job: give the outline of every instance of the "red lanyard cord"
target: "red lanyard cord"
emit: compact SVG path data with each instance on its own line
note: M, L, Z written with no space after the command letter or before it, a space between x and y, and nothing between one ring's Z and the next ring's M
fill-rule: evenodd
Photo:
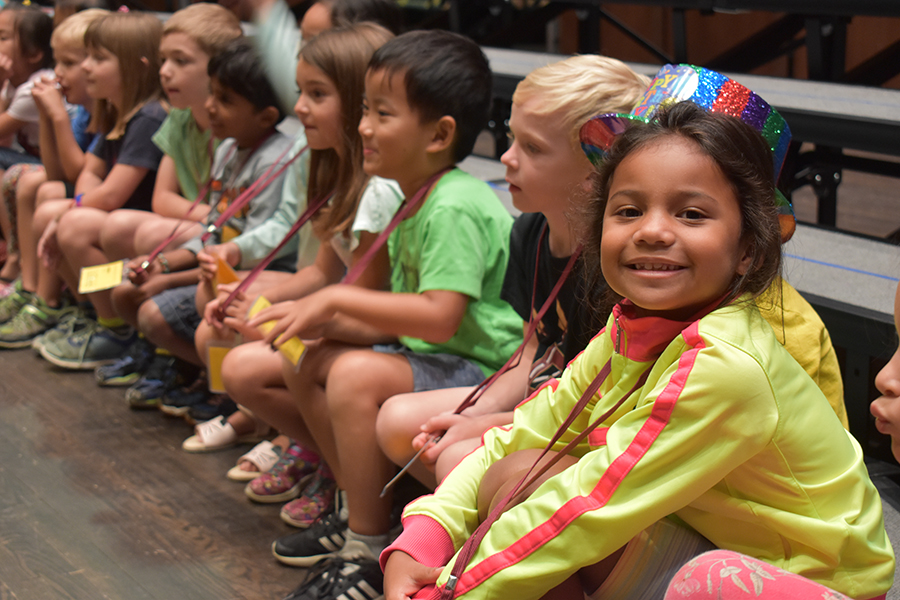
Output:
M409 202L402 203L389 224L379 235L367 251L348 272L341 283L350 284L356 281L395 228L419 203L433 185L447 171L445 170L430 177ZM224 311L234 300L241 293L247 289L252 282L289 240L327 201L330 196L321 199L310 205L304 213L277 247L267 255L229 295L218 309L220 318L224 318Z
M231 202L227 208L215 221L207 227L207 231L201 236L201 242L205 245L212 234L218 230L240 210L259 194L276 179L296 160L310 147L306 145L290 159L282 163L282 161L290 151L291 147L286 148L265 172ZM244 160L244 165L261 144L260 142Z
M211 171L205 182L201 187L196 197L185 214L176 224L171 232L148 256L134 271L138 274L143 273L163 251L175 238L181 225L188 222L188 218L194 210L206 197L211 187L213 179ZM212 170L213 154L213 142L211 137L208 144L208 152L210 163L210 171Z
M493 523L497 521L511 501L523 490L527 489L590 434L598 426L618 410L633 393L644 385L651 369L647 368L629 392L624 395L616 404L579 433L564 447L560 450L536 473L532 476L534 469L558 441L584 409L611 371L611 358L591 382L537 459L513 489L507 493L464 544L459 552L446 585L441 594L441 600L453 600L456 585Z

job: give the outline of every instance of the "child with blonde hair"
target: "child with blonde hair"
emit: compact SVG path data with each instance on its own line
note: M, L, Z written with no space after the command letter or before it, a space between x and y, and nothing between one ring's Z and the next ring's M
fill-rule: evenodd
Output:
M31 222L35 207L37 188L47 180L57 181L60 195L73 195L74 183L84 164L86 150L97 137L87 131L92 100L86 91L85 75L80 63L85 59L84 33L91 22L109 13L99 9L89 9L73 15L54 29L50 42L56 62L54 79L44 78L34 80L30 95L36 105L39 118L39 135L42 163L21 163L14 165L7 170L0 185L4 206L9 219L8 231L4 230L11 252L11 257L0 272L0 279L10 280L19 275L23 279L14 286L9 284L9 292L35 288L37 276L36 255L36 242L31 231ZM0 307L0 322L8 321L13 315L14 306ZM20 244L24 247L24 252L19 251Z

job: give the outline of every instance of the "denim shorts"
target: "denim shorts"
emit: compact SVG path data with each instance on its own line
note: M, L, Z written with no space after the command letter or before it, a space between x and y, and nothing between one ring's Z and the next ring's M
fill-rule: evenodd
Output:
M439 353L435 354L427 354L414 352L402 344L377 344L372 347L374 351L387 354L400 354L407 359L412 369L414 381L414 392L418 392L439 389L477 385L486 378L480 367L475 363L467 359L455 355Z
M158 307L162 316L175 333L189 341L193 341L195 333L202 319L201 315L197 313L195 301L198 285L192 285L165 290L151 299Z
M21 163L36 164L41 164L41 160L40 158L21 151L6 147L0 147L0 169L7 169L13 165Z

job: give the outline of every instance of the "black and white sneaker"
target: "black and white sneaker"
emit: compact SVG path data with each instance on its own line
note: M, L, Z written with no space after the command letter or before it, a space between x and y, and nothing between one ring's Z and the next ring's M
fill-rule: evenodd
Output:
M275 541L272 547L273 554L278 561L290 566L309 567L326 558L336 557L345 544L348 526L346 519L342 518L341 511L336 510L312 525L307 529L290 534Z
M356 562L346 561L341 558L330 558L316 565L316 569L312 570L304 583L303 583L283 600L335 600L339 599L368 600L383 600L383 576L377 561L369 560Z

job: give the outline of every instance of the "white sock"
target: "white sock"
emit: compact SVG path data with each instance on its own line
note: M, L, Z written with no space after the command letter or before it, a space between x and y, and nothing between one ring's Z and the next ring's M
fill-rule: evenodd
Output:
M349 560L364 559L377 560L381 552L386 548L389 543L389 534L369 535L365 535L359 534L348 529L346 535L346 541L344 546L340 553L341 557Z

